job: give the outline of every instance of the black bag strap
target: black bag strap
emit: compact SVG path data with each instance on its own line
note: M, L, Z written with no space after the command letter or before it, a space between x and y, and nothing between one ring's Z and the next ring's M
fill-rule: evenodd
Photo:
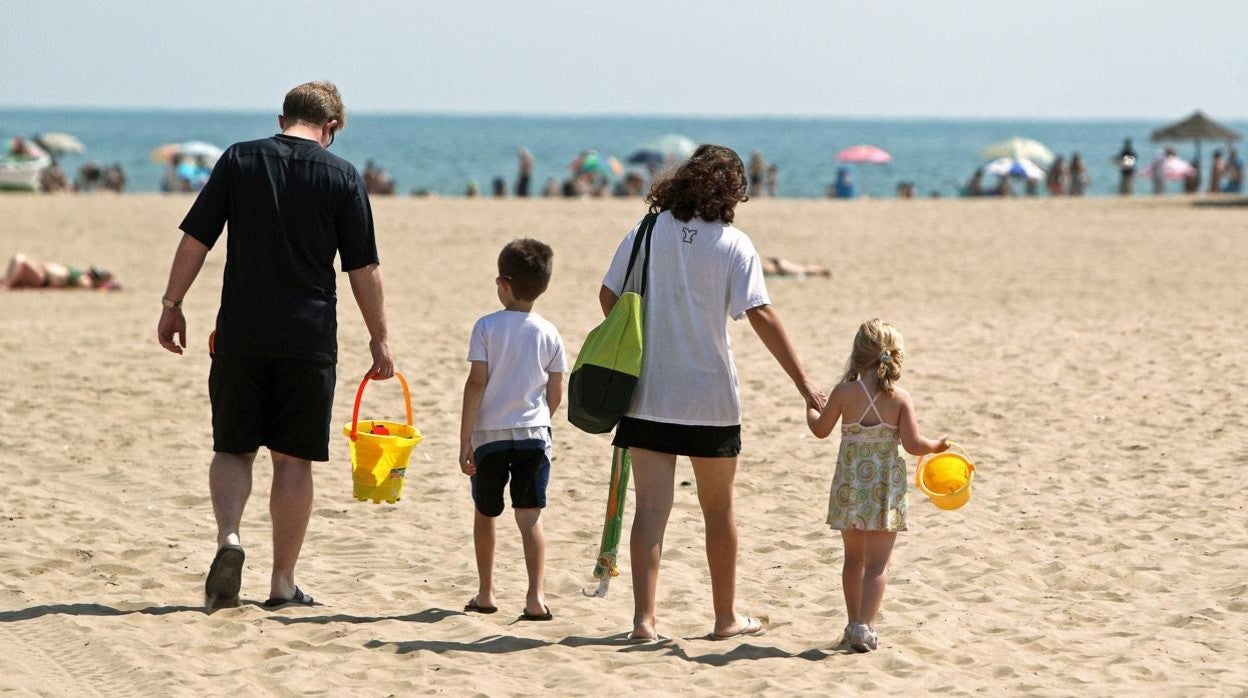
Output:
M639 295L644 296L648 282L648 273L650 253L650 243L653 228L659 214L655 213L648 213L639 224L637 236L635 238L622 288L626 288L644 239L646 251L645 261L642 270L642 278Z

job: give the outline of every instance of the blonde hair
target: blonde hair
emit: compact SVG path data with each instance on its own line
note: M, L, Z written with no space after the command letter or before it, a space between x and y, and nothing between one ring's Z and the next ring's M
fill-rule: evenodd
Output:
M300 121L319 127L332 120L338 120L337 131L345 128L347 119L344 105L337 87L331 82L322 80L303 83L290 90L285 96L283 106L283 116L289 120Z
M894 391L894 384L901 378L901 369L905 355L902 335L895 327L877 318L862 323L855 337L852 350L842 382L853 382L869 371L874 372L883 391L890 394Z

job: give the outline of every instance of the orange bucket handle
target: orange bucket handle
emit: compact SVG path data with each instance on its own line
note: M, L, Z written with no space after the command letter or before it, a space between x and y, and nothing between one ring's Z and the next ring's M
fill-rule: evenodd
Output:
M358 418L362 396L366 385L371 380L375 380L372 375L366 375L361 382L357 391L354 403L350 439L353 442L357 440ZM413 418L409 387L402 373L396 370L394 374L397 377L402 387L405 405L406 417L406 425L411 426L413 422Z

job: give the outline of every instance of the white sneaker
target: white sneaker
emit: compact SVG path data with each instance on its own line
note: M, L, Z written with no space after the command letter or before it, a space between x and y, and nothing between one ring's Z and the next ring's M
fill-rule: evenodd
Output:
M839 646L846 646L850 643L853 631L857 623L850 622L845 626L842 637L839 642Z
M878 649L878 638L877 633L864 623L854 625L849 642L851 649L857 652L863 653Z

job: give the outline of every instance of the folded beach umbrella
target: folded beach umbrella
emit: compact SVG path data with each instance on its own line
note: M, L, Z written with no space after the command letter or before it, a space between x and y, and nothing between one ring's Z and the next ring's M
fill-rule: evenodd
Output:
M1000 158L987 164L984 168L985 173L998 176L1013 177L1037 180L1044 177L1045 172L1032 161L1024 158L1017 159L1007 158Z
M1016 137L989 146L980 153L982 160L994 160L1004 158L1020 160L1029 160L1043 167L1050 165L1054 159L1053 153L1044 145L1036 140Z
M619 575L618 560L619 543L622 536L624 507L626 503L628 484L631 472L631 459L628 449L614 447L606 511L599 554L592 575L600 581L595 591L584 591L584 595L605 598L612 578Z
M836 154L834 161L848 163L884 164L891 163L892 157L889 153L878 147L864 144L849 147Z

